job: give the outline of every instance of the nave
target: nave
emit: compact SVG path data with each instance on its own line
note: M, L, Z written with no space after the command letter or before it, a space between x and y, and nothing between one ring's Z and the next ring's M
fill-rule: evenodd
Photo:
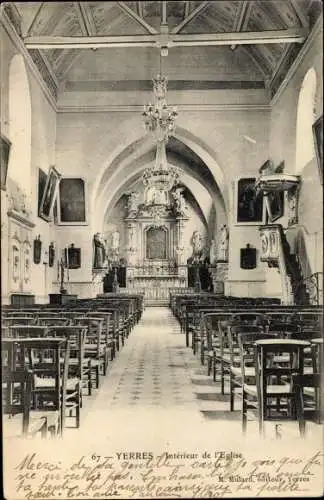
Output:
M159 450L170 444L171 448L181 447L188 448L192 441L194 448L201 448L204 442L207 448L216 441L229 448L240 443L244 446L244 440L258 440L257 419L249 421L248 432L244 437L241 428L241 398L235 398L234 411L230 411L229 379L225 380L224 394L221 393L220 380L214 381L207 371L206 362L202 366L200 353L193 354L192 348L186 346L186 340L178 321L168 307L147 307L113 361L109 362L106 376L102 377L99 388L90 395L84 396L79 428L67 424L64 429L63 440L81 447L94 442L99 444L106 443L113 448L124 442L127 448L135 441L144 449L154 448ZM300 439L297 421L284 421L280 422L280 439ZM307 421L307 436L306 447L316 445L322 436L322 427L311 421ZM265 439L279 443L275 423L267 421ZM12 438L4 436L6 441L11 442Z
M178 487L179 470L190 479L181 482L183 488L176 498L188 497L187 488L195 488L198 482L191 476L193 464L201 463L200 467L211 466L222 452L234 455L220 462L223 471L230 470L247 462L249 468L264 461L263 470L273 474L276 460L281 470L296 471L296 467L303 467L314 457L314 464L310 466L315 473L309 486L312 491L321 491L321 478L318 453L323 433L322 426L307 420L307 439L300 438L297 421L281 420L278 428L275 422L265 422L265 436L259 437L257 420L249 421L247 433L243 435L241 425L241 403L239 398L235 399L234 410L230 410L229 384L227 379L222 395L220 380L214 382L201 358L199 350L194 354L191 346L186 346L186 335L171 310L165 307L146 307L138 323L133 327L113 361L108 364L107 372L97 389L83 399L79 428L65 426L62 437L43 439L38 435L32 438L10 438L5 435L3 440L7 471L7 491L14 489L22 499L19 483L21 476L35 495L53 491L51 498L61 498L59 489L45 490L62 483L62 477L73 472L69 483L75 494L99 483L100 475L93 475L93 469L108 460L113 470L119 473L125 472L124 467L134 467L138 464L147 464L148 472L147 485L141 474L141 469L134 471L129 484L128 477L121 476L118 484L124 498L133 498L132 488L138 487L147 496L156 488ZM268 484L263 480L243 492L226 483L228 497L233 496L233 491L240 491L240 496L247 496ZM213 488L221 488L215 476L210 481L206 472L198 483L202 489L198 497L210 496L204 489L208 483ZM156 464L157 457L165 454L175 457L171 459L175 469ZM104 490L109 498L118 498L118 494L98 486L98 491L91 490L92 494L102 495ZM42 465L36 477L32 473L37 463ZM171 480L165 479L166 471L173 475ZM47 473L47 467L54 467L55 473ZM149 464L151 455L154 459L151 470ZM65 496L69 490L62 486Z

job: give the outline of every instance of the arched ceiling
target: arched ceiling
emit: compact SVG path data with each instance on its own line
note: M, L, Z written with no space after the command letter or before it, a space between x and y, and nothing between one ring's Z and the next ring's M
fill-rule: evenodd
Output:
M96 188L93 192L91 211L94 215L93 219L101 226L104 214L114 205L123 194L131 190L134 183L138 182L146 167L154 163L156 151L156 147L151 140L144 138L130 145L123 150L113 159L102 173L101 178ZM168 163L178 168L181 180L188 189L194 191L198 203L202 208L206 221L209 216L210 208L206 208L208 204L216 204L220 217L225 217L226 210L223 195L213 173L200 156L196 153L180 139L172 136L169 140L167 147L167 157ZM202 192L201 197L196 193Z
M204 90L219 88L232 88L238 85L244 88L258 88L269 86L273 94L305 41L322 8L321 0L249 0L185 1L92 2L8 2L3 5L6 15L10 18L55 97L66 88L104 90L151 90L151 79L157 68L158 58L157 48L168 47L168 59L169 89Z

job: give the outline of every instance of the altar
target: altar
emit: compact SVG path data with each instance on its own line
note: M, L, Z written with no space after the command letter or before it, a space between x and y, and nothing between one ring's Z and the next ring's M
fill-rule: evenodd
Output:
M188 220L184 212L175 206L170 199L162 201L156 196L148 202L138 205L134 205L134 197L130 196L130 202L127 208L127 214L124 220L126 231L126 248L127 270L126 289L130 291L144 291L145 305L168 305L170 289L187 288L187 268L184 253L183 231L185 222Z

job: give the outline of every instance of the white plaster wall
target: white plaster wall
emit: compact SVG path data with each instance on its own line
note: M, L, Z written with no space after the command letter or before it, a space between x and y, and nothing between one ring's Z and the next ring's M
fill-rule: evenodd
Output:
M316 118L323 113L323 87L322 80L323 66L322 27L313 38L313 42L305 53L288 84L274 104L271 114L270 127L270 153L276 165L285 160L285 172L294 174L296 162L296 140L297 108L300 89L304 78L308 70L313 67L317 75L317 87L315 109ZM301 185L298 215L298 227L293 231L289 231L289 239L293 251L294 249L294 238L300 230L303 234L305 239L311 272L322 271L323 267L323 187L320 183L319 171L316 158L313 158L303 170L301 177Z
M32 217L36 227L32 230L33 238L40 234L42 242L42 256L40 264L31 263L31 288L36 297L37 302L48 302L48 295L53 289L52 282L55 274L55 270L43 265L45 254L51 241L56 241L54 225L44 221L37 216L38 185L38 167L47 172L50 165L55 164L56 118L56 113L46 98L34 75L26 64L26 69L30 88L32 113L31 118L31 133L32 137L31 146L31 195ZM2 133L10 139L9 132L9 66L13 56L20 53L3 29L1 35L1 120L0 125ZM7 216L7 204L6 195L2 191L1 218L3 232L1 241L2 245L1 265L2 269L2 303L9 303L7 274L9 259L8 249ZM25 173L22 168L22 176ZM7 174L10 178L10 170Z

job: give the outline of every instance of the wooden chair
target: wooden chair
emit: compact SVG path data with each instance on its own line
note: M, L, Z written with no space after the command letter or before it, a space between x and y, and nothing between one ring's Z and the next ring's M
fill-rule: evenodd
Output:
M201 361L204 365L204 358L207 353L207 372L208 376L212 373L213 363L214 354L221 349L221 343L220 336L222 333L220 330L221 322L226 322L230 317L232 313L226 312L215 312L213 313L203 313L201 319L201 328L204 333L204 339L201 343ZM213 376L215 382L216 380L216 363L214 363L214 372Z
M36 324L36 318L32 316L9 316L11 317L7 317L3 318L2 323L3 326L11 326L17 324L29 325L33 325Z
M50 326L54 324L55 325L67 326L71 323L71 319L70 319L64 316L66 315L61 315L60 317L54 316L42 316L38 317L37 322L38 325L45 326Z
M73 325L81 325L87 327L87 333L84 351L84 356L85 360L88 360L88 365L91 371L91 380L95 379L95 388L99 388L99 379L100 374L104 375L106 372L109 354L103 334L103 328L104 318L85 316L77 317L73 319Z
M264 436L264 422L267 420L275 420L280 421L284 419L296 420L296 398L295 393L292 389L292 377L294 374L303 375L304 365L304 349L309 346L309 342L300 340L280 339L275 339L265 340L256 340L254 351L255 361L255 384L248 383L245 374L243 374L242 394L242 426L243 432L246 432L248 413L251 411L257 413L259 428L259 433ZM287 354L289 358L289 363L278 363L273 360L279 355Z
M262 326L266 324L267 322L267 318L265 314L261 312L251 311L250 312L244 311L245 312L240 312L232 314L231 321L230 320L231 325L240 327L243 326Z
M305 423L306 421L306 413L308 418L311 418L320 424L323 410L321 403L321 384L320 382L321 376L318 372L311 374L294 374L292 377L292 390L295 394L296 400L296 416L299 423L300 435L304 438L306 429Z
M54 435L62 435L65 417L66 386L69 351L69 347L65 338L59 338L47 337L43 338L37 337L35 338L30 337L26 338L14 338L3 340L3 349L7 350L7 362L5 371L10 374L16 371L22 371L29 370L33 373L32 400L33 409L39 412L43 412L47 422L47 429ZM12 400L13 394L9 394L8 398Z
M65 399L65 404L67 412L70 418L75 418L76 424L76 428L80 428L80 412L82 405L82 388L84 383L90 396L92 391L91 370L90 360L85 360L84 355L84 348L86 340L87 328L82 325L70 326L52 325L49 329L49 334L58 337L64 338L68 343L70 353L68 363L66 388Z
M25 370L6 372L2 373L2 397L3 419L3 437L24 436L22 437L36 436L39 432L42 438L47 437L47 420L42 412L32 410L32 389L34 376L33 371Z
M250 326L246 325L238 326L232 325L228 327L228 349L224 350L223 354L224 374L228 373L229 377L230 393L230 411L234 410L235 389L242 389L242 376L243 372L247 375L249 372L249 377L253 377L255 373L253 365L252 366L247 352L243 351L243 345L246 351L248 351L248 345L257 340L272 337L268 334L264 333L263 326L252 325Z
M86 315L94 319L104 319L103 328L103 338L107 349L110 353L110 360L112 361L116 355L116 353L119 349L120 346L119 341L119 334L116 330L116 315L114 315L112 311L107 311L97 310L92 312L88 312ZM107 366L106 364L104 374L106 374Z

